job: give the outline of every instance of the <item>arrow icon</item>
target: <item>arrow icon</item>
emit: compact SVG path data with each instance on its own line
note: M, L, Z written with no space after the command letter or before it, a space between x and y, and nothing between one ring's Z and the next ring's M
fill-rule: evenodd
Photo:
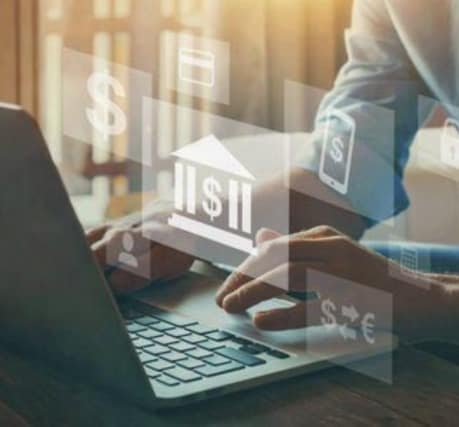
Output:
M359 314L356 309L353 305L349 307L343 305L342 308L342 315L347 318L353 323L359 318Z
M339 327L339 329L341 334L346 341L349 339L356 340L357 338L357 332L353 329L348 327L347 324L344 324Z

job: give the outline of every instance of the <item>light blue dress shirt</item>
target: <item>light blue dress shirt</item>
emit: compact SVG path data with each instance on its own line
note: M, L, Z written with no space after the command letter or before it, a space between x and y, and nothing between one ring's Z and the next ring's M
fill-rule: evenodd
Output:
M345 36L348 56L348 61L340 71L333 89L323 100L316 121L316 128L320 129L327 125L327 112L332 108L339 109L353 118L356 124L356 136L347 197L355 210L366 217L373 224L399 213L408 207L409 201L403 185L404 170L409 158L410 147L418 130L428 118L435 103L423 101L422 95L438 100L448 111L451 116L458 117L458 111L455 107L459 100L459 0L355 0L352 24ZM318 172L323 141L319 136L313 142L313 154L306 167Z

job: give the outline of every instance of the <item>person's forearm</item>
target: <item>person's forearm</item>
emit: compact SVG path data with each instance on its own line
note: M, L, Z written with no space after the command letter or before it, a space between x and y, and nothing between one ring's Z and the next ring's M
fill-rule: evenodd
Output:
M443 335L446 340L459 344L459 281L454 284L441 284L440 299L441 301L440 312L444 319L444 326Z
M442 340L459 343L459 277L417 273L413 272L408 278L395 280L394 291L394 332L400 334L401 338L407 341L414 341L422 339L431 339Z
M257 228L269 226L275 228L276 221L288 225L288 233L293 233L320 225L329 225L358 240L365 231L367 224L362 218L354 212L346 200L321 182L315 173L297 168L291 171L287 179L283 176L262 184L255 190L254 199L255 224ZM277 230L283 232L286 230Z

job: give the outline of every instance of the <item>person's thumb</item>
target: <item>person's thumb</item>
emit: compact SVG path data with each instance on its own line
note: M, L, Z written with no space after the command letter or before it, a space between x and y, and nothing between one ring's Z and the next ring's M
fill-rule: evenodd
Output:
M282 236L283 235L273 230L266 228L262 228L257 232L256 237L256 241L257 245L259 245L268 241L273 240Z

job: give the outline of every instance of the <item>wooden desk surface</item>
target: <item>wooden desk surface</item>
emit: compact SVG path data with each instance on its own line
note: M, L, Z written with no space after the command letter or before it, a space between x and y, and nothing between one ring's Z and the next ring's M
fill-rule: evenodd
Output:
M394 385L387 385L342 368L337 368L280 382L176 410L156 414L148 413L84 384L75 382L43 367L39 367L0 347L0 426L10 427L23 426L118 426L122 427L143 426L271 426L362 425L435 425L439 426L458 425L459 397L459 366L411 347L402 347L394 354ZM370 363L379 363L377 359Z

